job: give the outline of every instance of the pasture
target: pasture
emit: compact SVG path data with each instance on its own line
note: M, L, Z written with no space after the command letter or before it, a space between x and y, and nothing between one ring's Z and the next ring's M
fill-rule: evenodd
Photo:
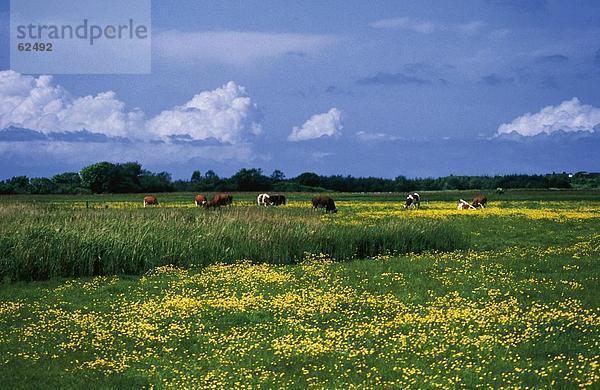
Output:
M192 194L158 194L160 206L143 209L141 195L49 196L0 196L0 388L85 387L210 388L235 388L526 387L596 387L600 381L600 192L588 191L509 191L502 195L490 194L486 210L455 210L458 198L471 199L475 192L421 193L421 210L404 210L402 194L333 194L339 213L311 212L308 194L288 194L288 206L265 208L256 206L255 194L234 194L234 205L211 211L195 207Z

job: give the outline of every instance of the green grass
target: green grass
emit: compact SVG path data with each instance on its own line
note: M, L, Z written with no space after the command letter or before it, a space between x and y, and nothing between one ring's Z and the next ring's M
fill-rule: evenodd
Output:
M338 224L335 215L328 215L305 208L260 208L256 206L225 207L218 210L206 210L198 208L110 208L70 209L64 205L20 202L6 205L0 210L0 277L12 280L37 280L60 276L85 276L123 274L141 274L155 267L168 264L187 267L246 259L258 263L287 264L301 261L306 253L323 253L339 261L376 256L381 253L405 253L429 250L447 251L467 247L467 240L457 229L442 221L387 221L375 224Z
M236 263L204 266L199 262L184 268L162 267L140 275L57 278L34 282L6 282L0 289L0 388L83 388L211 388L259 387L264 388L360 388L509 387L596 388L600 382L600 298L598 281L600 276L600 198L593 192L568 192L563 200L552 192L521 193L513 199L494 200L489 210L429 219L441 206L469 193L425 194L422 214L397 210L400 197L339 195L339 214L322 216L294 207L264 210L245 205L210 213L186 207L189 194L160 195L162 208L146 209L120 202L136 201L139 196L12 198L0 200L5 210L21 207L22 228L12 219L11 228L21 231L30 223L61 228L52 239L34 241L57 257L63 252L51 248L64 242L61 233L119 242L118 235L132 238L114 246L115 258L133 243L143 224L186 227L157 234L178 235L172 242L188 242L186 234L195 234L195 219L221 224L231 220L237 235L253 227L242 225L248 218L262 229L286 219L292 229L376 229L395 224L420 228L430 223L462 234L469 242L466 249L330 261L328 256L311 255L298 264ZM100 220L119 232L115 237L89 226ZM366 210L390 211L389 217L356 217ZM97 202L98 208L80 209L84 201ZM307 194L292 194L296 201L309 199ZM172 243L167 252L188 248ZM253 196L242 194L236 197L249 203ZM563 216L552 214L574 210L580 213ZM532 210L531 215L511 213L522 209ZM223 242L211 249L222 252ZM539 212L548 211L548 217L539 218ZM22 251L37 252L23 244ZM0 210L0 222L7 220Z

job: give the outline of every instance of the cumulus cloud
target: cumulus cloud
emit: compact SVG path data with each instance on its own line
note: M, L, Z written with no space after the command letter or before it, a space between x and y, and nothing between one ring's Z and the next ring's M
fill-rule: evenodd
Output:
M55 85L51 76L25 76L13 71L0 71L0 129L13 125L40 131L44 133L87 130L113 137L120 137L132 139L154 137L169 141L173 136L193 140L202 140L213 139L221 143L241 143L249 136L261 133L261 114L257 106L252 102L245 89L232 81L212 91L201 92L183 105L165 111L147 121L143 112L138 110L128 111L124 102L119 100L113 91L101 92L94 96L74 97L59 85Z
M258 135L261 131L260 121L261 114L256 104L252 102L244 87L237 85L234 81L230 82L212 91L205 91L198 94L185 104L162 112L148 122L147 128L151 133L164 137L184 135L197 140L203 140L212 138L224 143L236 143L242 141L247 134Z
M582 131L593 132L600 129L600 108L580 103L578 98L575 97L570 100L563 101L559 106L548 106L536 113L527 113L515 119L510 123L503 124L497 129L497 134L507 134L513 132L526 136L532 136L543 133L549 134L559 130L567 132Z
M44 75L38 77L26 76L13 71L0 71L0 128L16 125L45 132L62 131L75 131L83 129L113 136L126 136L131 135L139 129L143 121L143 113L136 111L126 111L124 103L118 100L115 93L110 91L100 93L95 96L88 96L75 98L59 85L54 85L52 77Z
M291 134L287 137L289 141L301 141L319 138L325 136L339 136L343 127L342 124L342 113L336 108L331 108L327 113L315 114L300 127L294 127Z
M262 58L271 58L293 54L299 54L303 56L317 52L336 42L337 38L331 35L287 33L273 33L228 31L196 32L165 31L153 36L153 45L159 55L165 58L172 58L181 63L188 62L192 63L209 61L237 65L244 65Z

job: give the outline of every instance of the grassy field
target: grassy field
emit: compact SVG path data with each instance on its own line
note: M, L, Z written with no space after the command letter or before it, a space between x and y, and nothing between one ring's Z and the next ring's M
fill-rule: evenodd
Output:
M0 266L4 281L0 288L0 388L81 387L120 388L247 388L514 387L598 388L600 381L600 193L589 191L510 191L503 195L490 194L490 207L482 211L457 211L454 203L459 197L470 199L474 192L422 193L422 210L404 211L399 194L335 194L338 214L310 213L307 194L290 194L290 205L276 209L258 209L251 194L235 194L236 204L228 209L209 211L194 209L191 194L159 194L160 208L142 209L140 195L0 197ZM106 274L61 278L54 275L87 275Z

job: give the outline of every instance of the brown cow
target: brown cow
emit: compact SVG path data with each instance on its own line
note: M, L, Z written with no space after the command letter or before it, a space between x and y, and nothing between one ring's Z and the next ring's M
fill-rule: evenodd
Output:
M199 194L195 196L195 205L198 206L204 205L207 201L206 197L203 195Z
M283 195L270 195L268 200L270 205L277 206L282 205L286 205L286 197Z
M484 195L479 195L475 196L472 202L472 206L476 208L485 208L485 206L487 202L487 197Z
M326 212L328 213L330 212L337 213L337 209L335 205L334 201L331 197L324 195L318 195L312 198L312 206L314 209L321 208L325 208Z
M144 207L146 207L148 205L158 205L158 201L156 197L157 196L150 195L148 195L144 197L143 202Z
M209 202L204 203L204 208L218 207L227 205L231 205L233 197L231 195L223 193L217 193L219 194L215 194Z

